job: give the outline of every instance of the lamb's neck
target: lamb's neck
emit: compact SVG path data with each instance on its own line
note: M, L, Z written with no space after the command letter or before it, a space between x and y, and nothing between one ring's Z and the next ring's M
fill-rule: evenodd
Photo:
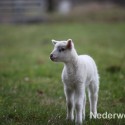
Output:
M76 70L78 67L78 55L76 51L74 54L73 52L73 54L68 62L65 62L65 66L67 70L68 73L72 73L77 71Z

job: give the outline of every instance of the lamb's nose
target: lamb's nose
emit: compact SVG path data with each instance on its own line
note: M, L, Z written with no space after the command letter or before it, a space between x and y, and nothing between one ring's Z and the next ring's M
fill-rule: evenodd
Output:
M53 54L50 54L50 58L53 58Z

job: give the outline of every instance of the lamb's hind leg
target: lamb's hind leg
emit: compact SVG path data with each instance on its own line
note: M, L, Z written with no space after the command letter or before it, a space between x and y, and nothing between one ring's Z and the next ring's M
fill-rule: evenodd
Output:
M67 111L67 115L66 119L69 120L73 121L74 119L74 95L73 91L67 88L64 88L64 90L66 98Z
M97 106L98 98L98 94L99 86L97 82L93 81L94 82L91 82L88 88L88 92L90 105L90 117L91 119L93 115L95 119L96 118L97 112Z
M86 93L84 94L83 105L83 120L85 120L85 113L86 101Z

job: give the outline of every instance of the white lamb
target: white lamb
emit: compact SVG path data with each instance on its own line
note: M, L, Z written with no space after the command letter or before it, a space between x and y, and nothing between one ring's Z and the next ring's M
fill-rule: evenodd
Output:
M82 119L85 119L85 110L86 98L85 89L87 86L90 104L90 114L93 113L95 117L97 113L97 112L98 90L99 92L99 77L96 65L94 61L90 56L86 55L78 55L74 47L74 45L71 39L70 39L66 41L58 41L52 40L52 42L54 45L54 49L51 54L50 57L51 60L57 62L63 62L64 64L64 68L62 72L62 79L64 86L64 92L66 97L67 111L67 119L73 121L74 119L74 108L75 110L75 115L76 115L75 119L76 125L81 125L82 123ZM83 118L82 116L83 113Z

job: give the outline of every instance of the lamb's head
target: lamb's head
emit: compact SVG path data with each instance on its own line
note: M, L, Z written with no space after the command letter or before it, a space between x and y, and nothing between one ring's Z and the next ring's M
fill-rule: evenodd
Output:
M54 50L51 52L50 57L51 60L57 62L69 62L67 61L71 60L73 53L75 49L74 50L74 45L71 39L66 40L68 41L60 41L52 40L52 42L54 45Z

